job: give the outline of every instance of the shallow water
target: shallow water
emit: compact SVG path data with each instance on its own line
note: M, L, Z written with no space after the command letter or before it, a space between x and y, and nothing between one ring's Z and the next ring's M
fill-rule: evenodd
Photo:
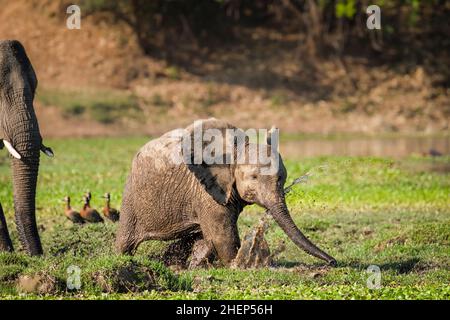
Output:
M383 157L402 158L413 155L430 155L431 150L437 151L444 155L450 155L450 135L443 137L396 137L388 138L384 137L380 138L373 137L330 139L311 138L285 141L281 140L280 149L281 153L285 158L296 159L308 157L337 155L335 156L370 156Z

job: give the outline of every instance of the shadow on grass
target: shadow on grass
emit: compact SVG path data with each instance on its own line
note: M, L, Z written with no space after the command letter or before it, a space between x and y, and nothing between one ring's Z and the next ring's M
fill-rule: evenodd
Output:
M382 271L390 270L395 271L400 274L408 274L415 271L421 271L428 268L427 266L423 264L421 260L417 258L412 258L404 260L395 262L391 262L380 264L359 263L359 262L338 262L337 268L350 268L358 270L363 271L367 270L369 266L373 265L377 265ZM292 261L281 260L274 262L273 266L277 268L302 268L313 269L327 267L326 263L317 262L319 263L308 264Z
M273 266L277 268L294 268L298 266L302 265L302 263L298 262L282 260L278 261L274 261L273 263Z
M373 264L353 262L347 263L344 262L338 263L338 267L348 267L359 270L367 270L368 266L375 265L379 267L381 271L388 270L395 271L400 274L407 274L417 270L417 267L422 265L420 259L416 258L408 259L396 262L390 262L381 264L377 264L373 263ZM419 269L423 269L423 265L422 267Z
M293 261L279 260L273 262L272 267L277 268L293 269L295 268L316 270L314 269L321 269L331 267L329 266L324 262L320 262L320 261L313 263L306 263Z

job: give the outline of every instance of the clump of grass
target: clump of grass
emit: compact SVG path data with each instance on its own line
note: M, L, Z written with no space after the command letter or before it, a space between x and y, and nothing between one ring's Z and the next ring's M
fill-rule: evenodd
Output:
M154 106L163 108L168 107L171 105L170 101L165 100L160 94L156 93L152 95L149 101L150 104Z
M426 223L416 227L410 232L410 236L411 240L418 244L434 244L438 245L447 246L450 244L450 232L448 224L436 223Z
M106 223L104 224L72 225L69 228L67 225L59 224L55 225L51 233L44 233L43 236L46 242L50 243L49 253L53 256L71 255L81 257L93 257L102 254L109 254L113 253L113 246L116 226L118 225Z
M128 256L109 255L107 256L102 256L92 261L85 273L84 279L87 287L93 291L99 291L110 293L117 292L121 293L130 292L139 292L151 290L167 290L174 291L191 289L191 281L189 277L185 276L177 276L160 262L141 256L132 257Z
M112 223L79 225L68 224L62 217L55 220L50 230L41 233L46 252L43 257L30 257L22 253L0 253L0 295L7 293L15 295L19 292L36 295L91 294L91 295L152 291L171 291L190 290L192 281L189 275L176 275L161 262L145 253L133 257L116 254L113 249L114 238L117 225ZM74 270L79 271L81 287L72 290L67 286L69 278L74 276Z
M180 71L177 67L173 66L170 66L165 69L165 72L169 79L176 80L180 79Z
M341 112L344 113L349 113L355 111L357 107L357 104L351 101L347 100L344 100L340 109Z
M176 275L161 263L143 256L130 257L113 254L102 254L88 259L84 256L76 256L69 254L61 255L56 257L49 255L39 258L31 258L15 253L1 253L0 258L0 293L10 292L13 287L17 292L21 292L42 295L58 295L70 292L77 294L84 293L90 294L140 292L153 290L162 291L168 291L191 290L192 279L187 275ZM76 275L73 270L77 270L80 280L80 287L71 288L67 286L69 278Z
M116 90L104 89L72 89L68 90L43 88L38 90L37 98L43 105L61 107L63 114L67 117L73 117L87 116L101 123L108 124L113 123L123 118L129 118L138 119L140 112L137 98L133 95L129 93Z
M21 256L20 254L12 253L0 252L0 282L7 282L16 279L19 274L26 269L29 263L29 259L25 256Z
M288 99L286 95L280 92L276 93L270 97L270 103L272 107L278 107L286 105L286 104L288 101Z
M216 104L220 102L221 102L222 99L216 89L212 84L209 84L207 90L206 95L201 98L200 101L201 106L203 109L207 109Z

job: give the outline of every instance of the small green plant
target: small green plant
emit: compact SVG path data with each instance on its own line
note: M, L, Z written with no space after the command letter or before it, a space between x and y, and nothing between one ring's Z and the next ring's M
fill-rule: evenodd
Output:
M270 99L270 102L273 107L278 107L286 105L286 104L288 101L287 97L283 94L281 93L277 93L273 95L272 95Z
M341 0L336 3L335 12L336 16L340 18L344 17L349 19L353 18L356 13L356 1L354 0Z
M178 68L174 66L170 66L165 69L165 73L167 74L168 78L173 79L171 80L176 80L180 79L180 72Z
M353 102L346 100L342 103L341 112L344 113L349 113L357 109L357 104Z
M163 108L166 107L170 106L170 101L165 100L160 94L156 93L151 96L149 103L154 106Z
M208 85L207 91L205 96L201 98L201 105L203 109L207 109L220 101L220 99L217 94L215 89L212 85Z

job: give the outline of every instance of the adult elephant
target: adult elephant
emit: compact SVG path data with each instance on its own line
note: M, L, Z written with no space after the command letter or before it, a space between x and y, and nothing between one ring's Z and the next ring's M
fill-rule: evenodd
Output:
M37 82L36 75L24 49L20 42L13 40L0 41L0 148L6 147L12 157L12 171L15 217L19 238L26 252L31 255L38 255L43 253L35 219L35 196L39 165L40 150L53 157L52 150L43 145L37 119L33 107L33 103ZM0 204L0 251L14 251L8 231L3 211Z
M246 205L255 203L265 208L294 243L309 254L324 260L331 265L336 265L336 260L310 242L296 226L289 213L286 205L283 188L287 174L280 156L276 153L279 163L278 168L269 174L267 170L262 170L266 165L258 161L250 162L249 150L260 150L269 149L266 144L255 145L246 141L240 144L234 139L224 138L223 147L213 151L215 159L223 159L223 163L211 161L196 162L195 157L198 150L195 150L196 140L202 139L202 135L195 135L199 126L203 133L211 129L215 132L221 132L223 137L227 135L227 130L243 131L215 118L197 122L183 130L180 136L180 129L172 131L144 145L134 157L123 195L122 208L116 240L116 249L122 253L133 253L142 241L155 239L159 240L190 239L194 236L202 246L193 245L205 256L218 256L224 264L229 264L236 256L240 243L237 225L238 216ZM239 159L236 155L246 154L245 161L224 161L230 158L232 152L235 160ZM187 137L191 142L189 148L180 148ZM201 154L209 144L201 141ZM231 149L225 146L233 140ZM183 149L183 161L178 160ZM220 149L226 151L218 155ZM206 141L212 141L210 136ZM209 249L205 251L205 244Z

